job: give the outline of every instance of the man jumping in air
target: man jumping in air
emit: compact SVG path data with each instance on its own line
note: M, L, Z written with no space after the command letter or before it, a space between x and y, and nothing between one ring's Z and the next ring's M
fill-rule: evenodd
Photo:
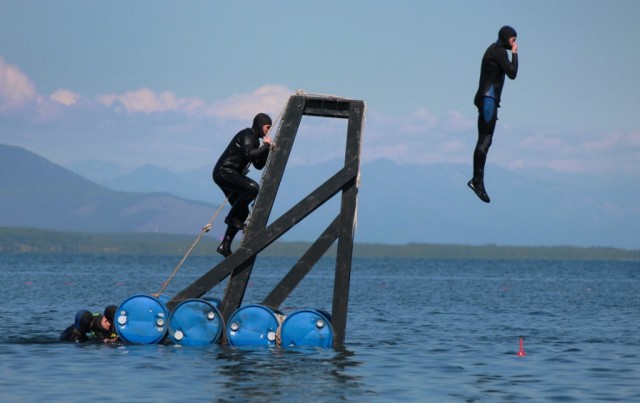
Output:
M518 67L518 46L516 42L517 33L513 27L503 26L499 31L498 40L490 45L485 52L482 60L479 87L474 99L474 103L478 109L478 138L473 157L473 177L467 184L483 202L489 203L490 199L484 187L484 170L487 154L490 147L497 119L497 110L500 106L500 98L506 74L512 80L516 78ZM511 62L509 59L507 50L511 50Z

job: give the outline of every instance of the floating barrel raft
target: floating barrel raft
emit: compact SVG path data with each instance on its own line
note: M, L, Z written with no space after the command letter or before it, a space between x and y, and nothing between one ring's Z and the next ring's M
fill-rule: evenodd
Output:
M228 345L239 346L286 347L310 346L327 348L332 347L334 339L334 331L331 325L330 314L323 310L309 309L296 310L286 317L281 311L259 304L253 304L242 307L235 311L225 326L223 318L218 308L220 300L213 298L191 299L180 302L170 314L166 306L167 298L142 295L135 295L125 300L117 309L116 330L123 342L134 344L144 344L171 343L183 346L201 346L219 343L224 332Z

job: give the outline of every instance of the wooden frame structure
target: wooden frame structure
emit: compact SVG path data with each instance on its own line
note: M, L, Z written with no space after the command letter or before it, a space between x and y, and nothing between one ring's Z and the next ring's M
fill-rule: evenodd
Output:
M225 321L241 306L256 257L263 250L323 204L341 191L341 211L261 304L277 309L334 242L338 239L332 306L332 325L335 331L334 347L341 346L345 339L353 246L356 218L357 197L360 175L360 161L361 141L366 110L364 101L328 96L297 94L290 97L281 121L276 145L265 169L260 192L253 209L242 244L237 250L183 290L166 304L172 310L182 300L201 297L231 274L221 306L221 312ZM304 115L348 119L347 136L344 166L322 184L268 226L268 221L301 120Z

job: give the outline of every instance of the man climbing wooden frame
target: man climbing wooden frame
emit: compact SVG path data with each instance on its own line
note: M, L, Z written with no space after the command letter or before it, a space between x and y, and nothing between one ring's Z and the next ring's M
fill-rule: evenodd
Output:
M291 95L281 122L275 148L265 169L260 191L247 226L243 242L235 252L176 295L167 305L171 310L182 300L201 297L231 274L221 306L221 312L226 321L241 305L257 254L263 250L311 213L338 193L342 191L340 212L284 278L264 300L263 304L277 308L337 239L338 241L333 295L332 324L335 331L334 346L342 346L345 337L353 245L356 217L357 196L360 174L360 160L361 140L365 114L365 105L363 101L336 97L304 94ZM268 226L267 224L301 120L304 115L348 119L347 136L344 166L317 188Z

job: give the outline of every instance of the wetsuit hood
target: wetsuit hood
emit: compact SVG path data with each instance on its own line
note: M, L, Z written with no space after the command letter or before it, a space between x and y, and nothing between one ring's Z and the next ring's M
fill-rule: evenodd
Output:
M97 315L99 316L95 316L93 322L92 320L91 329L95 334L107 333L110 329L105 328L102 324L103 315Z
M75 327L84 333L89 332L93 318L93 314L86 310L81 310L76 313L75 320Z
M498 43L507 49L511 49L512 48L509 42L509 38L513 37L517 37L517 33L515 29L513 27L509 26L503 26L499 31L498 39Z
M264 137L264 133L262 129L264 125L272 125L272 121L268 114L262 113L258 113L253 120L252 131L260 137Z
M117 306L115 305L110 305L105 308L103 315L110 323L114 324L114 319L117 308Z

